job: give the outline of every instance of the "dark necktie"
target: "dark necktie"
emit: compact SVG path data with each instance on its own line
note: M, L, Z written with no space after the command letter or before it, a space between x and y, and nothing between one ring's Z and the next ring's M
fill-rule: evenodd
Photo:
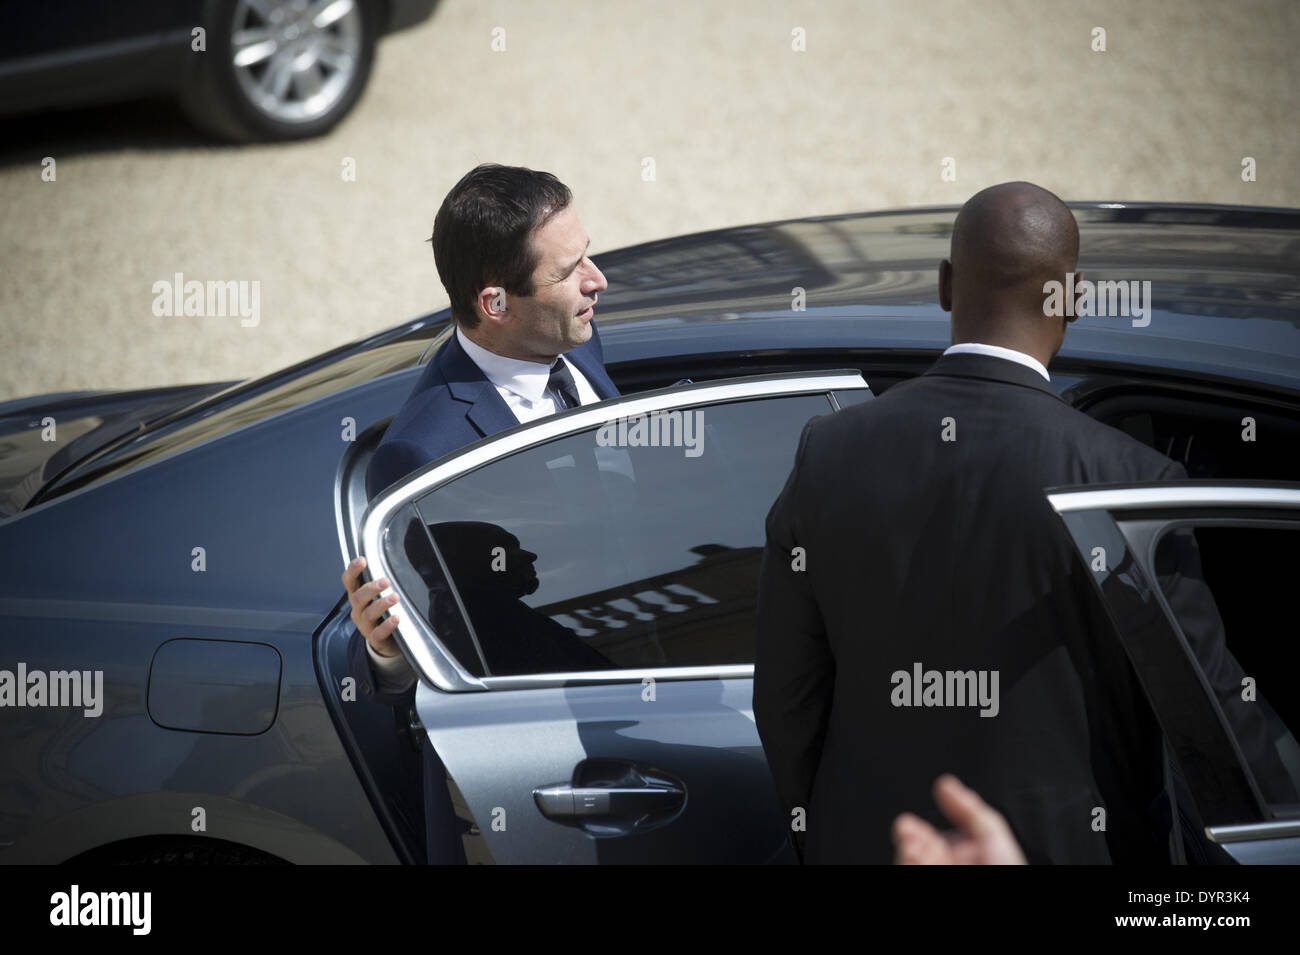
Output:
M578 398L575 380L561 357L557 359L550 371L548 386L558 398L559 410L565 410L580 406L581 403Z

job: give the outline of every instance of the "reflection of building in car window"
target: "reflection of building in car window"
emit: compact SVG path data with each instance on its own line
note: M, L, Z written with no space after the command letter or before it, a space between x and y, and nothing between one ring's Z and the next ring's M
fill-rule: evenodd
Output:
M575 594L546 605L531 607L523 600L538 590L537 563L547 558L523 547L518 538L502 527L486 522L441 522L428 527L452 575L456 594L447 584L421 523L413 520L406 533L406 555L429 589L429 604L421 609L435 632L461 658L478 655L467 637L454 647L454 635L463 630L459 596L491 675L557 672L572 670L742 664L753 662L750 648L754 618L754 584L762 554L761 548L701 545L691 549L695 562L672 571L595 591Z
M572 629L621 668L672 666L709 666L752 663L752 636L754 623L755 587L763 549L756 547L733 548L716 545L702 545L691 549L698 558L694 563L666 573L595 592L581 594L537 609Z

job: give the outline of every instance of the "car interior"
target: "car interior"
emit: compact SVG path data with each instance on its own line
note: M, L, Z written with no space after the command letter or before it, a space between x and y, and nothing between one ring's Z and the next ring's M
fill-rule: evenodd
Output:
M1294 818L1300 814L1300 748L1294 734L1300 727L1300 701L1294 691L1292 676L1300 662L1300 646L1295 639L1289 587L1293 586L1296 550L1300 543L1300 523L1270 525L1261 522L1243 526L1239 517L1232 522L1197 526L1194 531L1203 576L1222 622L1224 646L1240 665L1244 686L1221 704L1236 714L1226 725L1234 728L1248 720L1258 729L1256 739L1237 737L1244 761L1254 774L1266 807L1275 817ZM1155 547L1158 566L1174 536L1168 532Z
M1280 408L1248 400L1228 405L1219 397L1212 400L1163 394L1127 394L1106 398L1085 409L1092 416L1127 433L1184 465L1190 479L1252 479L1300 482L1300 458L1293 453L1300 436L1300 418ZM1254 420L1254 440L1243 439L1245 417Z

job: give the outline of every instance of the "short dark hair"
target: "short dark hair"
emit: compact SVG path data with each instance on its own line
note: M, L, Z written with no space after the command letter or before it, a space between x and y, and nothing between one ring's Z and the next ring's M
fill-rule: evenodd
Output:
M503 287L507 293L526 296L535 293L531 277L541 258L530 242L530 234L570 204L571 190L550 173L499 164L481 164L465 175L447 194L436 216L431 238L437 270L448 295L453 319L464 328L473 328L480 322L474 305L479 290L493 284Z

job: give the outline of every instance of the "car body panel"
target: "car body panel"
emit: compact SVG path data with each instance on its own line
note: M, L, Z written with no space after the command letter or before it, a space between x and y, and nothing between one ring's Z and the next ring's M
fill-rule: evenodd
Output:
M59 708L4 711L3 719L23 745L8 746L0 766L0 842L18 843L29 833L111 798L175 790L238 799L253 811L282 813L369 862L395 859L326 710L312 656L313 634L338 600L340 571L333 515L333 473L345 445L343 419L350 414L383 417L405 394L383 378L354 392L253 423L237 435L239 457L231 458L231 442L213 438L137 472L99 483L11 517L0 526L0 605L7 669L22 661L30 669L103 670L107 703L97 719ZM147 693L151 665L160 646L179 638L262 643L276 649L284 663L276 723L261 735L235 736L162 729L148 716ZM159 820L159 832L185 831L190 822ZM219 837L221 822L210 814L207 833Z
M24 398L4 440L29 458L2 460L23 509L0 519L0 667L101 669L107 698L100 718L54 708L0 711L0 860L53 862L130 837L193 835L191 811L207 809L207 835L239 842L291 861L421 861L421 818L401 792L411 735L394 709L340 698L350 624L340 582L338 465L357 436L395 413L451 327L444 309L259 379L197 388L147 412L151 392ZM923 371L949 342L948 317L934 304L935 264L945 255L955 208L760 224L653 243L596 257L611 283L597 311L609 374L626 395L691 379L852 367L883 387ZM1116 318L1076 321L1052 367L1055 384L1073 404L1154 388L1198 393L1230 412L1243 396L1295 417L1300 411L1300 315L1296 289L1300 212L1151 204L1074 204L1090 278L1153 278L1156 308L1146 329ZM149 677L159 648L176 639L262 644L283 660L275 721L256 735L165 729L148 716ZM558 744L523 782L528 788L564 781L585 744L572 713L590 713L593 727L609 722L618 689L589 685L545 687L538 718L555 726ZM686 709L699 714L750 773L755 763L743 673L676 683ZM606 756L629 739L656 760L679 742L647 739L650 726L685 731L667 715L596 736ZM474 814L498 806L508 770L483 768ZM482 738L494 715L469 709L454 721L461 739ZM39 443L41 420L52 407L61 426L52 448ZM93 439L73 448L80 426L104 425ZM791 311L793 288L806 291L806 311ZM195 547L203 547L207 570L194 570ZM124 428L105 444L115 414Z
M499 864L594 863L784 863L793 861L779 805L754 723L751 679L658 680L653 703L644 698L641 679L623 683L448 694L421 683L415 704L430 738L478 823L493 859ZM581 829L543 818L535 802L534 790L573 782L585 763L603 759L629 763L641 769L664 771L687 791L683 813L659 829L595 837Z
M0 460L0 516L14 513L26 506L38 489L100 449L145 427L148 423L230 387L231 382L120 392L80 392L46 395L0 403L0 441L4 441L5 453Z

